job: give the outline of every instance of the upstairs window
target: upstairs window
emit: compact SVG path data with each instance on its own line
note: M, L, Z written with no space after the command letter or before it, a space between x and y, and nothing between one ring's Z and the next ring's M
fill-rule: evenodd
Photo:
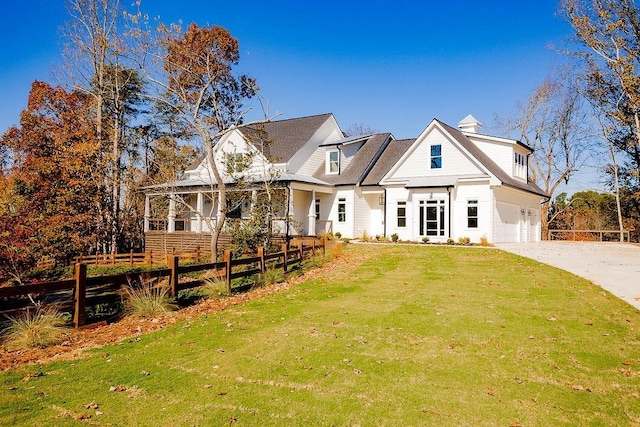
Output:
M467 227L471 229L478 229L478 200L468 200L467 205Z
M522 178L526 178L526 162L527 164L526 156L519 153L515 153L514 156L514 164L515 176Z
M430 148L430 155L431 153L430 161L430 165L431 169L438 169L442 168L442 154L441 150L442 146L439 144L437 145L432 145Z
M243 172L248 166L248 156L246 156L242 153L227 153L225 161L226 171L227 174L231 174Z
M326 174L338 174L340 170L340 154L338 150L332 150L327 153L327 157Z

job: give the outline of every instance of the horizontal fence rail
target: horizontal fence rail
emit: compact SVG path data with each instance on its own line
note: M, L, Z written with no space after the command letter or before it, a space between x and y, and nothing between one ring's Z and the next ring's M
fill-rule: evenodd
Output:
M322 239L310 241L299 241L289 246L283 244L279 252L265 254L263 248L257 248L257 256L233 258L229 250L224 252L223 260L219 262L185 265L180 265L180 260L190 260L191 258L182 258L178 255L170 254L164 260L168 267L149 271L102 276L87 277L87 263L96 259L92 257L79 257L74 267L74 279L15 286L0 287L0 314L9 315L34 308L34 302L40 305L54 304L62 310L70 310L73 314L73 323L76 328L86 324L87 307L106 302L112 302L120 298L124 287L138 285L168 279L170 296L175 297L179 291L203 285L205 281L199 280L179 281L180 275L196 272L208 271L225 282L230 290L232 280L264 273L267 269L282 268L286 274L290 267L303 261L305 257L311 257L319 251L324 254L326 250L326 242Z
M619 230L572 230L551 229L547 230L547 240L559 240L582 241L617 241L630 242L630 231L626 230L621 231Z

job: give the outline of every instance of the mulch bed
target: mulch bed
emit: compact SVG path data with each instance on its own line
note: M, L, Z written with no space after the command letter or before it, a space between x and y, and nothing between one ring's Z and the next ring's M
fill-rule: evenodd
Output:
M38 364L62 360L69 360L83 357L86 350L120 342L124 339L133 337L161 329L180 321L196 318L203 315L222 311L228 307L240 304L288 289L296 284L316 277L325 272L335 269L339 266L353 264L353 256L349 254L342 254L339 258L326 264L320 269L311 270L286 282L272 285L259 287L240 294L218 299L205 299L191 306L150 319L138 317L125 317L115 322L107 324L103 323L94 324L77 330L71 329L66 335L64 340L61 344L45 348L9 351L0 348L0 371L27 364Z

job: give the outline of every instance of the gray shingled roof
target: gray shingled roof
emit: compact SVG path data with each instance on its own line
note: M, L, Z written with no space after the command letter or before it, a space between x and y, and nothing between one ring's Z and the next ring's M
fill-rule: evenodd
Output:
M534 183L530 182L523 182L515 179L510 176L492 160L481 150L466 136L459 130L448 125L436 119L434 120L445 128L456 140L466 150L495 176L501 181L503 185L519 189L548 198L548 195Z
M362 185L378 185L380 181L413 143L416 139L407 139L403 140L392 140L387 146L378 160L362 182Z
M281 120L244 126L239 129L250 141L260 149L261 141L266 142L262 150L265 155L275 163L287 162L311 137L332 115L329 113L319 115Z
M365 175L374 164L380 155L391 135L390 133L372 135L363 145L354 156L347 167L338 175L325 175L325 164L323 162L313 176L334 185L355 185L360 183Z

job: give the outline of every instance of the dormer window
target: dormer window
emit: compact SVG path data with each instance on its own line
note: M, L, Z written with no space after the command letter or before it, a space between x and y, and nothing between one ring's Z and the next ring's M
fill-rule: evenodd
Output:
M339 150L332 150L327 152L326 171L327 174L339 174L340 168L340 155Z
M517 177L521 178L526 179L526 156L516 152L514 156L514 175Z

